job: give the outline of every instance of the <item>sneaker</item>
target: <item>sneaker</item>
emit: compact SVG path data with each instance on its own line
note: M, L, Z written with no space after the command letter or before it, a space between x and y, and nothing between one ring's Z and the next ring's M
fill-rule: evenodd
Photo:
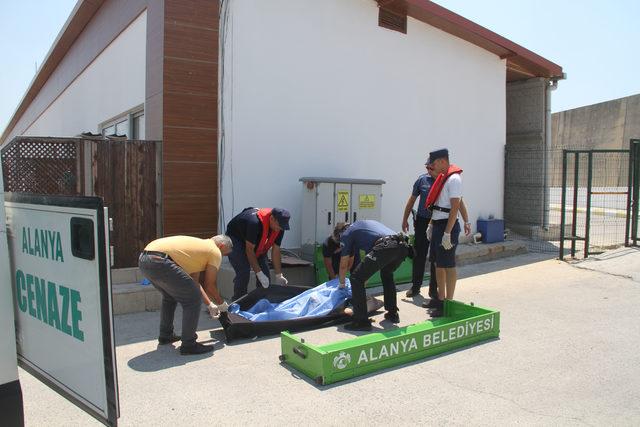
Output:
M181 336L175 335L176 334L171 334L171 336L167 337L158 337L158 343L161 345L165 345L173 343L181 340Z
M412 297L416 296L420 294L420 288L415 289L413 288L412 288L408 290L407 291L405 295L407 296L405 297Z
M195 344L188 346L181 345L180 350L180 355L194 355L203 354L208 352L212 352L215 348L213 346L209 346L196 342Z
M398 311L389 311L384 313L384 318L388 320L392 323L396 324L400 322Z
M369 331L373 328L371 326L371 322L368 318L367 320L361 321L353 321L344 325L344 329L346 330L353 331Z
M429 308L427 309L437 308L438 304L438 302L436 299L432 298L427 302L423 302L422 305L423 308Z

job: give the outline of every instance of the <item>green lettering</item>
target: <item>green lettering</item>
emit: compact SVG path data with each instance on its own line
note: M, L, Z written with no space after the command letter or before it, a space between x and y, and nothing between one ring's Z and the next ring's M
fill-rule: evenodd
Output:
M22 227L22 252L25 253L29 253L28 248L28 244L27 233L25 227Z
M43 322L47 323L47 317L46 294L46 284L44 279L39 279L38 277L34 277L35 279L35 292L36 300L37 318Z
M84 341L84 335L83 331L79 328L79 323L82 319L82 312L78 308L78 303L81 302L81 297L79 292L75 290L71 290L70 297L71 295L71 309L73 329L73 336L80 341Z
M40 241L42 254L41 256L45 258L49 258L48 244L46 234L46 230L40 230Z
M55 239L55 235L53 231L47 230L46 232L48 237L49 245L50 248L51 246L51 259L54 259L54 255Z
M26 289L24 273L18 269L16 272L16 296L19 309L23 312L26 312L27 308L27 298L23 295L23 291Z
M32 244L31 239L31 232L30 228L27 228L28 243L29 245L28 252L30 255L34 255L34 251L31 245Z
M69 321L68 317L69 311L69 290L66 286L59 285L59 293L62 297L62 308L61 312L62 316L61 321L61 331L69 335L72 335L72 330Z
M63 253L62 249L60 233L58 231L56 234L56 261L64 262Z
M40 245L39 234L38 229L34 229L34 255L36 255L40 257L42 257L40 249Z
M56 291L56 285L52 282L48 282L48 296L47 300L48 304L48 324L60 330L60 324L58 304L57 296Z
M34 317L36 317L36 311L33 305L34 299L34 293L33 289L34 279L33 275L27 273L26 278L27 292L28 308L29 314Z

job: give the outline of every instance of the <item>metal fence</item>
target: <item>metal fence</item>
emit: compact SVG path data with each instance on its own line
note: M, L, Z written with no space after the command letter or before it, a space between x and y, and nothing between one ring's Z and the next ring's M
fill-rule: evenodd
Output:
M160 142L148 141L65 138L17 137L2 149L2 163L5 191L57 195L78 195L102 197L113 221L113 230L110 237L113 248L114 268L133 267L137 265L137 256L146 243L161 235L159 194L160 170Z
M612 152L591 153L591 168L589 168L589 155L586 151L568 156L566 164L567 178L565 206L564 236L573 239L565 246L567 253L573 252L581 256L587 252L594 253L624 245L628 183L628 169L629 155L627 150L612 150ZM563 149L552 149L545 151L540 148L507 146L505 153L505 223L512 237L524 240L530 251L554 253L559 254L562 223L563 167ZM587 195L588 181L591 180L591 193Z

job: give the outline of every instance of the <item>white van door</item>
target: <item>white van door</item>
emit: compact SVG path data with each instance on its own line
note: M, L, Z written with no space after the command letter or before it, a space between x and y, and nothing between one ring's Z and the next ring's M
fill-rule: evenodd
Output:
M119 409L110 278L108 215L101 198L7 194L5 202L15 318L18 362L25 369L72 402L105 424L115 426L119 415Z

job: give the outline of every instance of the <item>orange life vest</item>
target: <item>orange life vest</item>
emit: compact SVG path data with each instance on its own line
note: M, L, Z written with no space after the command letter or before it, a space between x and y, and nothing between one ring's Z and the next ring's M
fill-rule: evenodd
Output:
M431 211L435 209L436 210L440 210L444 212L451 211L447 208L442 208L435 205L448 178L454 174L459 174L463 172L463 170L454 164L450 164L446 174L441 173L437 177L435 181L432 185L429 192L425 203L425 207Z
M279 236L280 232L274 232L270 230L270 221L272 210L272 208L263 208L257 210L257 215L262 225L262 234L260 240L256 249L256 257L264 256L273 245L278 236Z

